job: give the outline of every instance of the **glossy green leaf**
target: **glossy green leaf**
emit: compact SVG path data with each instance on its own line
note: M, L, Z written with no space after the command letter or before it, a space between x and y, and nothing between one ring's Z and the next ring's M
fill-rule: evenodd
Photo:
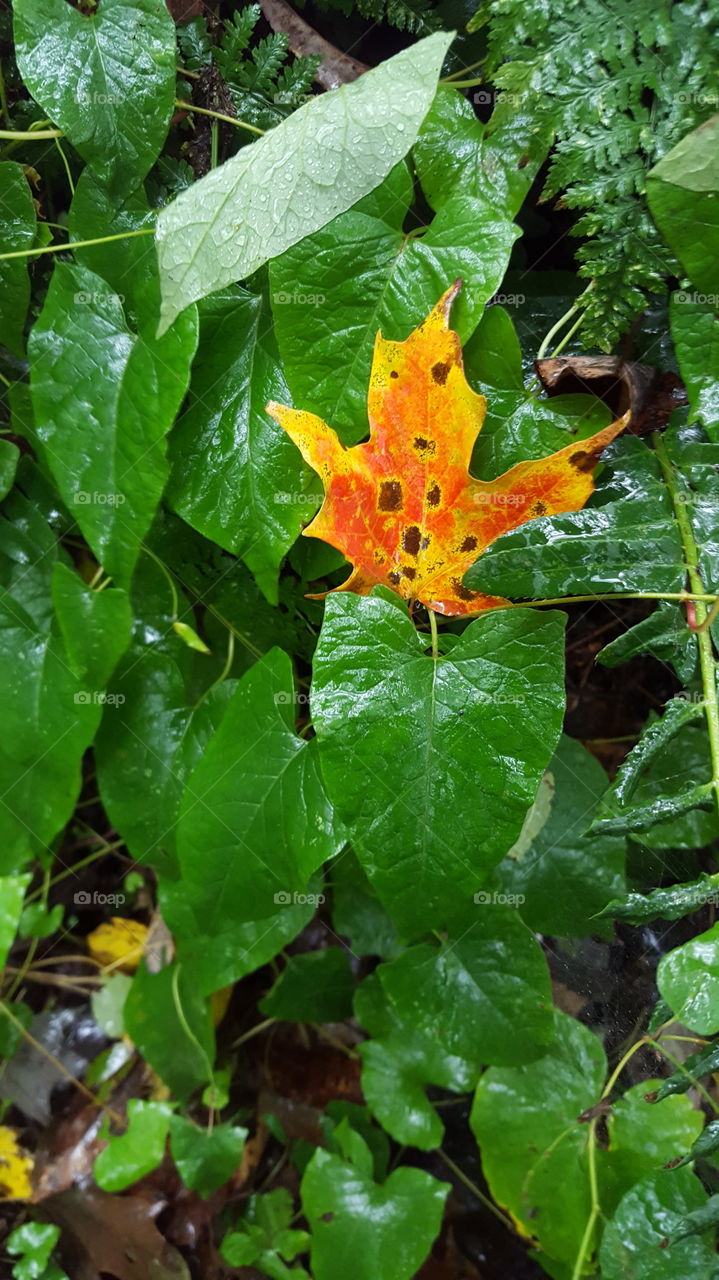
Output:
M516 896L518 913L533 931L563 936L580 936L601 931L595 916L611 896L624 890L625 842L619 838L585 834L608 783L607 775L595 758L578 742L563 734L541 785L539 795L545 790L548 801L546 819L525 848L515 846L495 871L496 893Z
M321 499L318 483L311 477L287 435L276 428L264 409L269 400L288 404L289 394L278 356L270 320L261 297L237 290L216 295L201 307L200 341L186 408L170 440L171 473L167 499L182 518L224 548L243 558L269 597L276 603L278 565Z
M54 567L52 581L52 597L70 665L78 678L86 681L90 690L104 688L130 640L132 617L129 599L125 591L115 589L93 590L65 564L58 563Z
M685 1094L668 1098L660 1109L653 1107L646 1097L647 1091L661 1082L649 1079L633 1086L614 1103L607 1119L608 1146L596 1152L601 1204L605 1215L612 1213L625 1193L636 1183L666 1166L668 1162L690 1147L702 1130L703 1117Z
M60 1227L50 1223L28 1221L13 1231L5 1240L5 1251L14 1256L20 1255L20 1259L12 1265L12 1275L15 1280L67 1280L65 1273L51 1263L51 1256L60 1236Z
M679 1277L690 1277L694 1280L714 1280L716 1257L711 1243L704 1239L690 1239L667 1248L667 1242L686 1214L706 1203L706 1195L697 1179L689 1171L683 1170L671 1179L665 1172L646 1178L625 1195L604 1232L600 1255L602 1280L625 1280L628 1275L634 1280L675 1280Z
M712 766L701 704L679 698L671 707L670 718L664 729L664 717L648 730L647 760L642 764L643 744L641 739L630 758L628 782L632 802L625 806L619 805L613 792L608 794L606 808L608 815L596 820L593 832L642 831L642 842L651 848L697 848L719 836L719 826L711 784Z
M652 215L660 230L695 286L704 292L713 294L715 310L719 299L719 206L716 201L719 190L719 116L715 115L683 139L662 157L647 176L647 197Z
M389 1138L374 1122L367 1106L341 1100L334 1100L328 1104L321 1122L325 1145L328 1150L337 1152L347 1159L351 1159L349 1152L351 1144L346 1135L354 1132L360 1136L373 1158L370 1170L377 1181L383 1181L386 1176L389 1164L391 1149Z
M428 1099L426 1092L427 1086L432 1085L455 1092L463 1092L473 1087L479 1071L479 1065L448 1053L433 1035L427 1036L402 1020L383 992L378 976L373 974L362 983L355 996L355 1016L371 1038L361 1043L359 1050L362 1060L362 1084L363 1094L372 1113L387 1132L399 1143L430 1150L441 1145L444 1129L439 1115Z
M599 1039L586 1028L563 1013L556 1013L556 1040L547 1055L526 1066L507 1068L491 1067L480 1079L471 1116L471 1126L480 1147L483 1171L496 1203L508 1209L551 1258L573 1264L590 1214L590 1193L585 1147L588 1127L577 1118L599 1099L607 1065ZM561 1196L562 1213L555 1212Z
M671 1241L672 1245L691 1236L702 1235L710 1231L715 1235L715 1230L719 1222L719 1195L712 1195L705 1204L685 1215L673 1232Z
M620 805L626 805L633 795L646 767L666 743L670 742L685 724L703 719L704 711L703 704L680 698L674 698L665 705L661 719L653 721L645 728L639 740L621 766L611 793Z
M426 1257L439 1230L449 1185L436 1180L422 1170L404 1167L395 1170L383 1184L377 1184L358 1169L330 1152L318 1149L306 1169L301 1184L302 1206L311 1228L311 1264L315 1280L334 1280L340 1274L347 1280L411 1280Z
M236 1267L254 1264L265 1274L278 1280L295 1276L307 1277L304 1267L288 1269L281 1259L291 1262L300 1254L307 1251L309 1240L307 1232L289 1229L295 1213L291 1197L286 1188L278 1188L264 1195L251 1196L244 1218L237 1225L237 1229L228 1233L222 1241L221 1252L225 1261Z
M625 811L598 820L593 828L594 833L615 835L638 831L646 832L659 824L672 823L676 826L676 820L693 811L703 809L710 810L715 802L711 782L688 788L669 797L660 797L645 805L638 804L628 807Z
M64 915L64 904L58 903L49 909L42 901L28 903L23 909L19 924L18 934L24 938L45 938L50 936L62 927Z
M681 1068L663 1081L658 1089L651 1093L649 1100L653 1102L658 1102L677 1093L685 1093L695 1086L696 1082L703 1076L714 1073L719 1070L719 1043L711 1043L686 1059Z
M712 928L674 949L661 958L657 973L657 983L661 994L679 1021L701 1035L712 1035L719 1031L719 923Z
M6 439L0 439L0 501L5 498L10 491L14 482L17 467L20 457L20 453L16 445Z
M0 877L0 970L4 967L9 952L15 940L26 890L32 878L32 875L11 875Z
M137 236L130 234L144 229L149 232L154 226L157 211L150 207L143 185L132 184L116 195L90 167L85 167L78 180L69 213L69 237L75 242L98 241L73 250L76 261L98 274L121 299L127 312L134 314L147 310L148 281L152 282L153 303L155 310L159 311L159 272L154 241L150 234Z
M696 638L687 626L685 613L675 604L665 601L659 601L653 613L648 617L627 630L600 650L596 659L601 665L611 668L642 654L647 653L673 666L679 679L685 684L691 680L695 672L697 661Z
M195 1190L204 1198L225 1184L239 1166L248 1130L238 1126L218 1125L211 1129L200 1127L184 1116L173 1115L170 1120L170 1144L172 1156L185 1186L191 1190Z
M719 315L719 293L714 294L708 301L702 300L704 295L680 290L672 295L670 312L672 336L681 375L688 394L690 416L701 423L712 441L719 442ZM717 249L719 252L719 228L717 234ZM717 268L717 287L719 287L719 268Z
M351 1016L354 985L347 952L338 946L291 956L277 981L268 994L260 1002L259 1007L263 1015L281 1020L317 1023L341 1021Z
M131 652L120 665L108 693L108 699L94 748L101 794L110 819L137 861L168 870L175 865L175 825L185 782L194 769L221 720L234 688L233 681L215 687L198 706L189 705L185 684L176 661L161 652L153 651L141 654Z
M28 250L33 246L36 234L37 218L30 185L22 166L14 161L2 161L0 165L0 253ZM0 260L0 324L2 331L2 343L18 357L24 354L24 327L30 299L30 283L27 259Z
M514 325L509 314L502 306L495 305L487 308L465 351L465 363L477 380L491 387L506 388L522 391L524 386L521 349Z
M574 441L578 442L609 424L612 418L603 402L584 394L537 398L528 391L509 388L496 388L478 376L487 372L485 354L481 346L481 335L478 329L464 348L464 361L468 379L487 399L487 410L482 429L473 447L471 472L486 481L496 478L519 462L543 458Z
M545 122L540 123L527 108L497 104L487 125L478 122L471 104L463 94L447 85L440 85L422 127L413 152L413 157L424 193L433 209L439 208L458 191L483 198L511 217L518 212L546 156L552 137L552 128Z
M306 894L308 877L338 848L339 835L332 825L332 811L318 773L315 745L295 735L295 692L290 659L275 649L251 667L239 683L218 730L186 784L177 829L177 850L184 883L207 933L220 933L241 922L273 915L277 905L289 905L294 894Z
M497 539L465 575L465 584L473 589L518 598L553 598L559 595L627 591L679 591L685 583L681 548L667 490L658 473L657 464L642 441L625 439L612 446L605 457L609 478L601 482L591 504L580 511L557 516L538 518Z
M487 1064L510 1066L530 1061L542 1055L553 1036L552 1002L549 974L541 947L513 908L490 902L477 904L477 922L458 940L451 939L439 948L426 944L409 948L393 961L381 965L377 972L383 988L403 1022L426 1035L435 1037L448 1053Z
M438 74L452 36L438 32L410 46L349 85L310 100L259 141L242 148L238 154L178 196L158 217L157 241L163 288L163 330L189 303L253 273L262 264L321 227L373 190L412 146L435 91Z
M357 955L375 955L390 959L399 949L396 931L385 908L379 900L353 852L347 849L329 867L329 883L332 893L332 921L335 932L348 940L352 952Z
M168 475L164 439L183 397L196 344L196 316L191 310L160 341L154 337L155 314L153 278L147 277L146 310L137 317L138 333L131 331L120 299L98 275L84 267L59 262L55 268L45 304L28 342L32 397L38 433L59 488L99 561L121 587L127 584ZM72 12L64 0L59 0L65 10Z
M14 0L16 53L19 70L30 92L56 126L60 127L85 160L119 192L125 183L143 178L158 155L166 135L174 105L176 48L174 25L164 0L105 0L91 13L83 12L60 0Z
M679 1160L674 1159L670 1163L671 1168L680 1168L698 1159L705 1158L712 1154L719 1149L719 1120L713 1120L707 1124L693 1143L688 1153Z
M655 888L646 894L630 893L623 898L611 900L598 915L633 924L646 923L657 919L674 920L694 912L708 903L719 904L719 887L714 877L705 874L691 882Z
M172 1109L172 1103L131 1099L128 1103L128 1128L122 1135L111 1137L107 1146L96 1159L93 1170L95 1181L104 1191L114 1193L125 1189L153 1170L162 1162Z
M210 1082L214 1057L214 1034L208 1005L198 988L189 969L181 964L166 965L157 972L150 973L143 960L135 976L124 1005L125 1030L137 1049L176 1096L184 1101L194 1090Z
M28 459L18 472L18 482L2 506L2 549L0 553L0 652L4 674L3 739L0 748L0 874L18 870L29 857L43 854L51 840L71 816L81 785L81 759L95 733L102 706L73 674L52 609L50 586L52 571L58 556L58 544L40 505L37 473Z
M315 913L321 884L311 881L306 894L296 896L293 902L278 904L272 916L236 923L219 932L210 932L202 902L196 904L195 895L181 884L172 884L166 881L160 885L163 915L172 931L183 965L192 972L194 984L199 992L206 996L236 981L266 964L299 934Z
M480 199L462 195L446 203L422 236L408 239L401 228L412 194L405 165L400 168L371 197L314 235L306 238L271 264L270 276L275 327L289 385L296 404L320 415L351 445L367 433L367 397L373 348L377 331L394 340L404 340L458 275L464 285L453 310L452 325L465 341L476 327L485 304L501 282L519 229L505 216Z
M315 659L311 707L319 744L322 770L329 796L347 827L357 855L393 920L406 936L455 922L465 927L477 921L474 894L516 838L558 738L563 700L561 657L562 616L518 610L495 614L470 624L449 654L435 662L402 607L381 598L342 593L329 598ZM511 788L507 771L511 759Z

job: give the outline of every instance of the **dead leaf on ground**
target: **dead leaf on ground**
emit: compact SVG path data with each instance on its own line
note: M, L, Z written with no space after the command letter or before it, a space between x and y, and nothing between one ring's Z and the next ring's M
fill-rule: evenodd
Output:
M168 1243L153 1221L166 1205L161 1199L150 1203L138 1195L109 1195L95 1188L73 1188L44 1200L42 1215L60 1227L62 1231L60 1253L63 1265L74 1280L164 1280L190 1280L190 1273L181 1255Z

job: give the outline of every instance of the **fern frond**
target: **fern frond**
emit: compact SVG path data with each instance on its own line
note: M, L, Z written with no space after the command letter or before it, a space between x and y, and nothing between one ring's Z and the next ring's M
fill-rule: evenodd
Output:
M559 6L552 0L488 0L490 77L506 97L522 94L522 104L540 121L553 127L556 139L543 197L560 195L563 206L584 211L573 232L589 239L577 252L581 275L595 279L582 337L609 350L646 305L646 294L663 290L665 277L678 269L647 213L644 178L652 165L686 133L717 110L713 53L719 32L719 0L566 0Z
M197 16L184 26L177 29L177 35L179 51L183 67L190 71L197 72L211 61L213 49L205 19Z
M228 23L219 45L214 54L216 64L225 81L231 82L239 69L243 55L248 47L261 13L259 4L251 4L233 14L232 21Z

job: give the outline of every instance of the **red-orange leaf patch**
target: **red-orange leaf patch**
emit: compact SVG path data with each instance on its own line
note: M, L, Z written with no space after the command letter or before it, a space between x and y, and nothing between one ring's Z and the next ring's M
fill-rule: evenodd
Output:
M323 539L343 553L354 569L340 589L365 594L381 583L443 615L470 615L506 602L469 590L461 582L466 571L497 536L534 518L581 509L594 489L593 470L603 450L627 425L629 414L584 441L571 444L545 459L519 463L493 482L482 482L468 474L472 449L485 417L486 399L469 388L464 374L460 339L449 327L449 310L461 284L457 282L405 342L390 342L377 334L368 397L370 440L347 450L330 427L311 413L271 403L267 407L323 481L325 496L322 508L303 534Z

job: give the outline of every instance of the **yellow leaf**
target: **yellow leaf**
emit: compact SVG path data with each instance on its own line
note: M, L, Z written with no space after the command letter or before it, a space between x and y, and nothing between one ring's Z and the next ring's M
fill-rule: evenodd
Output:
M30 1199L32 1192L31 1175L33 1168L33 1159L19 1144L16 1130L0 1125L0 1199Z
M109 921L104 923L87 936L87 942L90 955L103 967L130 973L135 971L142 956L149 932L148 927L132 919L114 917Z

